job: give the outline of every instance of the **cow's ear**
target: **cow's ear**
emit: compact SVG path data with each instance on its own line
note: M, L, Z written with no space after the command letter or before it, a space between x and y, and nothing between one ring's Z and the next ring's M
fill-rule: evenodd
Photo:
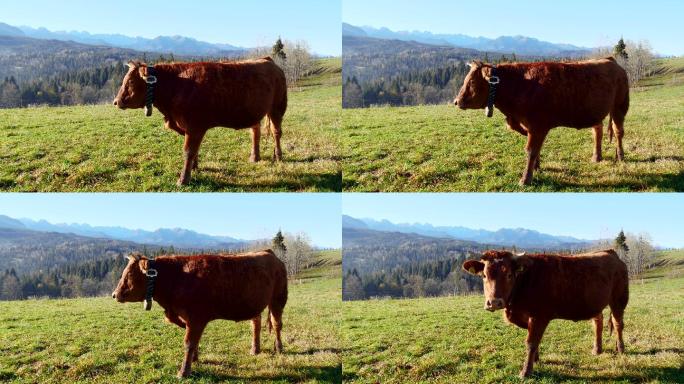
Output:
M140 260L139 265L140 270L144 273L146 273L148 269L149 265L148 263L148 259L143 256Z
M147 67L145 64L141 64L137 69L138 69L138 72L141 78L146 79L147 77Z
M532 259L523 253L521 256L516 256L514 259L514 270L516 275L518 275L526 271L532 264Z
M465 261L462 267L464 271L465 271L473 275L477 275L482 276L483 274L484 265L485 264L480 261L476 260L469 260Z
M138 261L142 258L142 254L141 254L137 252L133 252L128 255L127 258L132 261Z

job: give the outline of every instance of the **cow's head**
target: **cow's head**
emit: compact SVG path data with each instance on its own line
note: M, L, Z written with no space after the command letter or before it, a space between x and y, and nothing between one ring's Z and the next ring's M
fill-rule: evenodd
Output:
M471 274L481 276L483 281L485 300L485 304L484 308L489 311L493 311L504 308L509 301L517 278L529 267L532 261L529 257L522 254L517 255L507 251L500 251L490 250L485 252L479 260L469 260L465 261L462 267L467 272Z
M481 109L487 107L487 102L489 90L489 85L488 81L491 67L479 61L474 61L469 63L470 69L458 94L453 103L461 109Z
M136 61L137 62L130 61L128 64L129 69L123 80L122 86L113 102L113 104L121 109L125 109L132 108L132 109L145 107L147 85L144 79L147 77L147 65Z
M146 274L148 266L148 259L139 253L133 253L128 256L129 261L123 272L120 280L116 288L112 294L112 298L116 299L119 302L139 302L145 300L147 279Z

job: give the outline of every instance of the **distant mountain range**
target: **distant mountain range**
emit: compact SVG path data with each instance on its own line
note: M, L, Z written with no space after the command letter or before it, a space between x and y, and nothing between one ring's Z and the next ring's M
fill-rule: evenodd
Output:
M553 43L526 36L501 36L494 39L482 37L474 37L462 34L434 34L430 32L416 31L393 31L385 27L379 28L364 26L356 26L343 22L342 30L343 36L367 37L390 40L413 41L425 44L473 49L484 52L494 52L530 56L583 56L590 52L590 48L576 46L571 44Z
M43 232L53 232L95 238L111 239L142 244L165 246L172 246L180 248L214 248L219 249L238 248L248 243L248 241L227 236L214 236L200 233L190 230L178 228L163 228L152 231L119 227L93 226L86 224L55 224L42 220L37 221L29 219L16 219L0 214L0 228L27 230Z
M343 215L343 228L368 229L376 231L409 233L438 238L445 238L476 242L482 244L489 244L510 247L537 249L574 249L585 248L596 241L579 239L569 236L559 236L546 234L533 230L521 228L503 228L496 231L491 231L480 229L473 229L460 226L434 226L430 224L410 224L404 223L396 224L386 220L360 219Z
M91 34L87 32L73 31L51 31L45 28L35 28L24 26L13 26L0 22L0 35L64 41L71 41L83 44L131 49L143 52L173 53L177 55L204 56L233 56L239 53L247 51L247 49L228 44L218 44L205 42L182 36L159 36L155 38L132 37L119 34Z

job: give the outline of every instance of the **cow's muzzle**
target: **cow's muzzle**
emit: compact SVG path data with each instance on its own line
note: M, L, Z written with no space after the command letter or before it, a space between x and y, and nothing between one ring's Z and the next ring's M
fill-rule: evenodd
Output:
M462 110L465 110L466 108L463 101L461 100L458 97L454 99L453 103L454 105Z
M487 299L485 305L485 309L491 312L504 308L504 303L502 299Z

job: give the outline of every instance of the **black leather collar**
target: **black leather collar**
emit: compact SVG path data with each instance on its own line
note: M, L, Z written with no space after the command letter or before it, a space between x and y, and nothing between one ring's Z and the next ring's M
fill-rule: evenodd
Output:
M148 259L148 268L146 272L147 279L146 294L144 302L144 309L148 311L151 309L154 290L156 278L158 273L155 267L155 261L152 259Z
M152 107L154 100L154 94L155 86L157 82L156 72L154 66L147 66L147 75L144 80L147 83L146 94L145 115L149 117L152 113Z
M490 84L489 90L486 111L486 117L492 117L493 113L493 109L495 101L496 95L497 86L499 83L499 78L496 74L496 66L492 64L490 77L488 80L489 86Z

